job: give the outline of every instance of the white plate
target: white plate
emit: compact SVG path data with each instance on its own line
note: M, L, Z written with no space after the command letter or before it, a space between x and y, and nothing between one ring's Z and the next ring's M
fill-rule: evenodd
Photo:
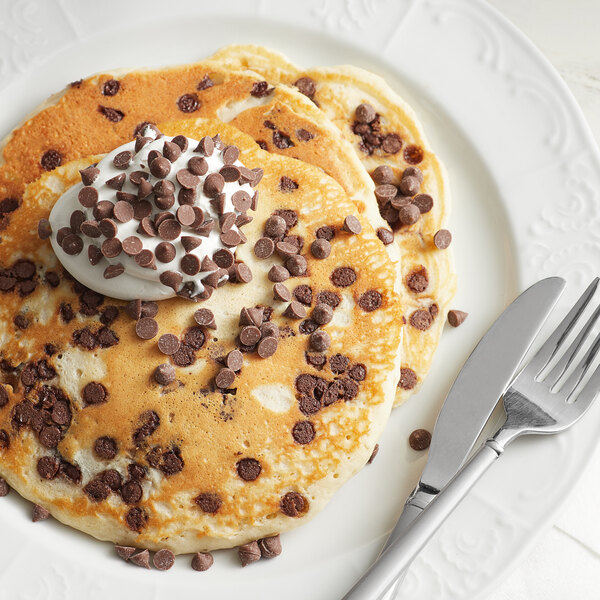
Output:
M0 14L0 135L7 132L44 98L68 82L111 67L159 65L194 61L229 43L257 42L280 50L301 66L353 63L379 72L411 103L422 119L432 144L449 169L454 201L451 224L460 287L454 306L471 312L462 328L446 332L423 392L393 414L375 463L349 482L314 521L283 537L284 555L241 570L234 552L217 552L215 566L205 574L195 573L183 557L168 574L131 568L114 557L112 548L53 522L30 524L30 507L13 494L0 502L0 596L1 600L127 597L132 599L212 597L225 600L264 598L336 600L374 559L404 500L423 467L425 456L408 449L407 436L416 427L431 428L444 395L471 348L504 306L531 281L558 273L571 281L571 300L600 262L600 157L580 112L563 82L537 50L488 5L470 0L250 0L211 2L125 2L114 0L85 3L74 0L4 0ZM552 518L574 482L597 440L600 406L566 435L518 442L482 481L413 565L400 598L482 599Z

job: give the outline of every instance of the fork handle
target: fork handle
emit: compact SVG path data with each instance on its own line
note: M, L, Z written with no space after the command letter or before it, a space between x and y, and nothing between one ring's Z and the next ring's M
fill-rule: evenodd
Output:
M419 518L415 520L402 537L393 542L348 593L344 596L342 600L376 600L388 590L400 573L408 567L419 552L483 474L503 452L503 447L495 440L488 440L463 468L437 496Z

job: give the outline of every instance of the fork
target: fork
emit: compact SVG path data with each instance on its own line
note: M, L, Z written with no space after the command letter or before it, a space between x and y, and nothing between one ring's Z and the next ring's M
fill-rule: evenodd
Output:
M596 308L572 343L567 344L567 339L591 301L598 286L600 279L595 278L567 315L538 351L511 383L503 398L506 421L493 437L486 442L428 507L412 524L403 536L390 545L350 591L344 596L343 600L376 600L387 591L401 572L408 567L418 553L482 475L504 452L506 446L519 436L526 434L554 434L569 428L583 416L600 391L600 367L596 368L585 385L581 385L600 350L600 333L595 338L570 375L566 375L591 334L600 316L600 306ZM553 367L546 372L551 362L564 351L562 355Z

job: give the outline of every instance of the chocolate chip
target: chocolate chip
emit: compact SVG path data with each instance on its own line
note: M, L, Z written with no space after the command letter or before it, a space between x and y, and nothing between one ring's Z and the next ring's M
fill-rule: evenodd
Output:
M108 393L103 384L96 382L90 382L85 385L82 391L82 397L84 402L84 406L99 404L103 403L107 401Z
M445 229L439 229L435 234L433 238L434 244L438 249L447 249L451 243L452 239L452 235L450 231Z
M174 565L175 559L175 555L171 550L167 549L161 549L155 553L153 559L153 563L156 569L160 571L165 571L170 569Z
M292 431L292 436L295 442L299 444L304 445L309 443L313 440L315 436L315 432L314 427L310 421L299 421L293 426Z
M7 483L4 479L0 477L0 497L4 497L8 495L10 489ZM2 447L1 445L0 448Z
M419 330L424 331L428 329L431 325L433 320L431 314L427 311L419 309L415 311L410 315L409 319L409 323L415 328Z
M194 152L200 152L207 156L211 156L214 151L214 144L213 139L209 136L204 136L200 141Z
M375 290L368 290L359 297L357 303L360 308L366 312L371 312L381 307L382 303L382 297L381 293Z
M400 222L404 225L411 225L415 223L419 220L421 213L418 207L414 204L409 204L401 207L398 211L398 215Z
M293 292L294 298L303 304L309 306L312 304L313 296L312 288L309 286L304 284L296 287Z
M326 351L329 347L331 343L331 339L328 333L324 331L314 331L311 335L309 340L311 348L316 351L321 352Z
M296 301L292 301L288 306L283 313L283 315L289 318L294 319L302 319L306 317L307 312L305 307L300 303Z
M86 168L79 171L84 186L89 186L96 180L99 175L100 171L99 169L93 166L90 166Z
M259 343L257 348L257 352L260 358L264 359L274 355L278 347L278 341L276 337L269 336L263 338Z
M268 273L268 279L273 282L282 282L289 279L290 275L289 271L285 267L278 265L273 265Z
M130 559L131 562L137 566L148 569L150 569L150 555L147 549L133 555ZM130 521L129 516L131 512L137 509L133 509L129 511L126 518L128 525Z
M235 349L228 354L225 360L227 366L231 371L237 372L241 370L243 363L243 355L239 350Z
M268 237L275 238L281 238L286 232L287 227L286 222L281 216L274 215L269 217L265 223L265 233Z
M406 280L406 285L412 292L416 293L420 293L424 292L427 288L429 284L428 273L424 266L414 271L409 274Z
M136 553L136 548L132 547L116 545L115 544L114 548L118 556L127 562L131 556Z
M83 249L83 243L82 238L75 234L68 234L64 239L62 243L62 248L65 253L69 255L76 255L80 254Z
M51 516L49 511L38 504L34 504L32 511L32 522L37 522L41 521L46 520Z
M203 191L206 196L210 198L216 198L222 192L224 187L225 181L222 175L218 173L211 173L205 178L203 186Z
M104 279L111 279L119 276L124 273L125 269L121 262L116 264L111 264L104 270L103 275Z
M383 138L382 147L383 151L389 154L395 154L399 152L402 146L402 140L398 134L394 133L389 133Z
M136 334L142 339L146 340L154 338L157 334L159 329L158 324L154 319L147 317L141 317L137 322L135 328Z
M104 241L101 246L101 251L104 256L108 258L114 258L120 255L122 249L122 245L119 239L114 237Z
M287 516L292 517L296 517L300 516L308 510L308 502L304 496L297 492L287 492L282 498L280 502L280 510Z
M298 139L298 140L306 142L309 141L314 138L314 135L309 131L303 128L296 130L296 135Z
M303 255L296 255L288 258L285 263L285 266L289 272L293 276L302 276L306 274L307 268L307 262Z
M349 362L349 358L340 354L336 354L329 359L330 367L333 373L338 374L345 372L348 366Z
M133 219L134 215L134 209L132 205L128 202L121 200L116 202L113 210L114 218L121 223L125 223Z
M464 322L468 315L468 313L458 310L450 310L448 313L448 320L449 324L453 327L458 327Z
M380 205L384 205L384 204L393 200L397 196L398 190L394 185L390 184L382 184L375 188L375 195Z
M182 149L176 144L172 142L166 141L163 146L162 155L168 160L172 163L176 161L180 157L182 153Z
M206 340L206 336L204 332L201 327L192 326L188 329L185 334L183 340L185 344L194 350L198 350L202 348Z
M161 385L167 385L173 382L175 379L176 374L173 366L167 363L165 363L157 366L154 372L154 377L155 381Z
M299 332L304 335L308 335L315 331L319 327L317 323L311 319L307 319L300 324L299 328Z
M259 476L262 470L261 464L258 460L251 458L244 458L236 463L237 472L240 478L246 481L252 481L256 480Z
M272 86L270 89L267 81L260 81L258 82L254 82L251 90L249 94L255 97L260 98L264 97L270 94L275 90Z
M52 230L50 223L47 218L39 219L37 233L38 231L38 237L42 240L48 239L51 236Z
M150 171L153 175L159 179L163 179L170 173L171 169L171 165L170 161L166 158L162 156L158 156L151 162L150 167Z
M125 117L124 113L120 110L105 106L99 105L97 110L109 121L115 123L119 122Z
M109 460L113 459L116 455L118 450L117 441L113 438L108 436L104 436L96 439L94 446L94 450L97 456L102 459Z
M368 465L372 464L379 451L379 444L375 444L374 448L370 457L367 462Z
M213 565L214 561L213 556L209 553L198 552L194 554L192 560L191 565L194 570L203 572L209 569Z
M41 430L39 434L39 440L42 445L47 448L53 449L57 446L62 436L60 431L58 427L54 426L44 426Z
M272 239L268 237L263 237L258 239L254 247L254 254L260 259L265 259L269 257L273 254L275 245Z
M128 150L118 153L113 159L113 165L118 169L123 170L127 169L133 160L133 152ZM121 189L122 185L125 180L125 173L114 178L114 179L118 181L113 182L121 186L115 189ZM113 187L114 186L109 184L113 181L112 179L106 182L109 187Z
M40 161L41 166L47 171L50 171L56 168L62 164L62 155L57 150L51 149L43 154Z
M102 88L102 94L106 96L113 96L117 94L120 88L120 82L114 79L110 79L105 81Z
M177 239L181 234L182 229L180 224L174 219L166 219L162 221L158 227L158 233L161 238L168 241L172 241Z
M242 567L257 561L261 559L261 552L257 542L253 541L243 545L238 548L238 554L240 561Z
M244 327L243 327L240 333L240 340L243 344L247 346L251 346L255 344L259 341L261 337L261 333L259 328L253 325L249 325Z
M433 198L428 194L418 194L413 198L413 203L419 210L421 214L429 212L433 207Z
M179 97L177 101L177 105L180 111L187 113L191 113L196 111L201 105L200 101L195 93L191 93L189 94L185 94Z
M285 302L289 302L291 299L291 294L287 287L281 283L276 283L273 287L274 299Z
M331 273L330 279L335 286L340 287L347 287L351 285L355 282L357 277L355 272L353 268L349 267L338 267Z
M261 552L263 558L273 558L278 556L282 553L282 548L279 533L278 535L265 538L258 540L258 545Z
M280 180L279 187L280 191L288 193L298 189L299 186L297 182L286 176L282 176Z
M375 170L370 173L371 177L377 186L387 184L392 184L394 179L394 175L393 171L391 167L387 165L379 165Z
M83 489L84 492L92 502L99 502L103 501L107 499L111 492L111 488L105 483L100 479L94 477Z
M61 461L59 468L59 474L67 479L72 482L77 484L81 483L82 476L81 469L75 465L69 463L65 461Z
M79 191L78 196L78 200L81 205L87 208L93 208L96 204L98 200L98 192L96 188L89 186L85 186Z
M2 408L8 404L9 398L8 393L5 386L0 383L0 408Z
M423 149L419 146L413 145L408 145L404 150L403 156L405 161L410 164L413 165L419 164L424 159L424 153Z
M189 144L188 140L185 136L181 135L176 135L178 136L173 137L171 141L172 143L177 145L183 153L184 152L188 149Z
M332 321L333 315L333 311L332 307L327 304L323 303L318 303L313 310L311 317L314 321L320 325L324 325Z
M409 444L412 449L418 451L422 451L426 449L430 446L431 440L431 433L424 429L417 429L412 432L409 437Z
M330 242L325 239L317 239L311 243L311 252L315 259L325 259L330 255L331 251L331 246Z
M213 312L209 309L204 308L197 310L194 314L194 318L197 323L202 326L213 329L216 329L216 324Z
M180 342L177 336L170 334L163 334L158 341L158 347L159 351L166 355L170 355L174 354L178 350L180 346Z
M37 465L37 470L39 475L44 479L50 480L54 478L58 472L59 466L59 461L53 457L47 456L43 456L38 460Z
M217 513L220 508L222 504L222 501L218 494L207 492L198 495L195 499L196 504L198 505L203 512L213 514Z
M215 379L215 383L218 388L222 389L226 389L230 388L233 383L235 379L235 375L234 371L228 368L224 368L220 370Z
M398 187L401 194L405 196L414 196L419 190L420 186L420 182L416 177L410 176L403 176L400 182Z
M358 219L355 216L351 215L345 218L344 221L343 230L351 234L358 234L362 231L362 227Z
M355 110L355 119L360 123L370 123L377 117L376 112L374 108L370 104L366 103L361 103Z
M242 283L248 283L252 281L253 277L252 273L249 267L244 263L241 262L234 265L234 271L237 282Z
M385 228L377 228L377 235L381 242L385 245L391 244L394 240L394 236L393 232Z
M135 504L139 502L142 498L143 492L141 485L136 481L130 480L123 485L121 489L121 496L123 500L126 504Z
M13 322L16 327L20 329L24 330L28 328L30 324L30 321L25 316L21 314L17 314L13 319ZM2 395L2 391L0 389L0 396ZM0 401L0 406L2 405L1 402L1 398Z
M240 153L239 149L235 146L232 145L225 148L222 153L222 157L225 165L232 165L238 160Z

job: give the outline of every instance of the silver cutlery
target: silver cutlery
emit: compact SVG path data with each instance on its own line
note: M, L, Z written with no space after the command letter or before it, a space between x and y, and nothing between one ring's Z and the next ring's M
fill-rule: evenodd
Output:
M488 439L444 489L429 504L426 511L408 527L404 534L393 542L342 600L375 600L387 591L399 574L408 567L414 558L477 481L504 451L507 445L519 436L526 434L554 434L569 428L583 416L600 391L600 366L595 369L588 380L584 382L600 350L600 334L596 336L582 357L578 358L587 342L592 336L592 331L600 316L600 306L596 309L572 342L568 344L567 340L592 298L600 281L596 278L564 319L529 362L511 383L503 398L506 421L493 437ZM562 353L558 361L549 369L550 363Z
M526 290L504 310L477 345L465 363L448 394L435 424L427 462L419 483L407 500L402 513L383 550L400 537L457 472L467 459L491 414L516 372L519 365L523 359L564 289L565 281L558 277L552 277L538 282ZM402 580L402 575L384 599L392 600Z

